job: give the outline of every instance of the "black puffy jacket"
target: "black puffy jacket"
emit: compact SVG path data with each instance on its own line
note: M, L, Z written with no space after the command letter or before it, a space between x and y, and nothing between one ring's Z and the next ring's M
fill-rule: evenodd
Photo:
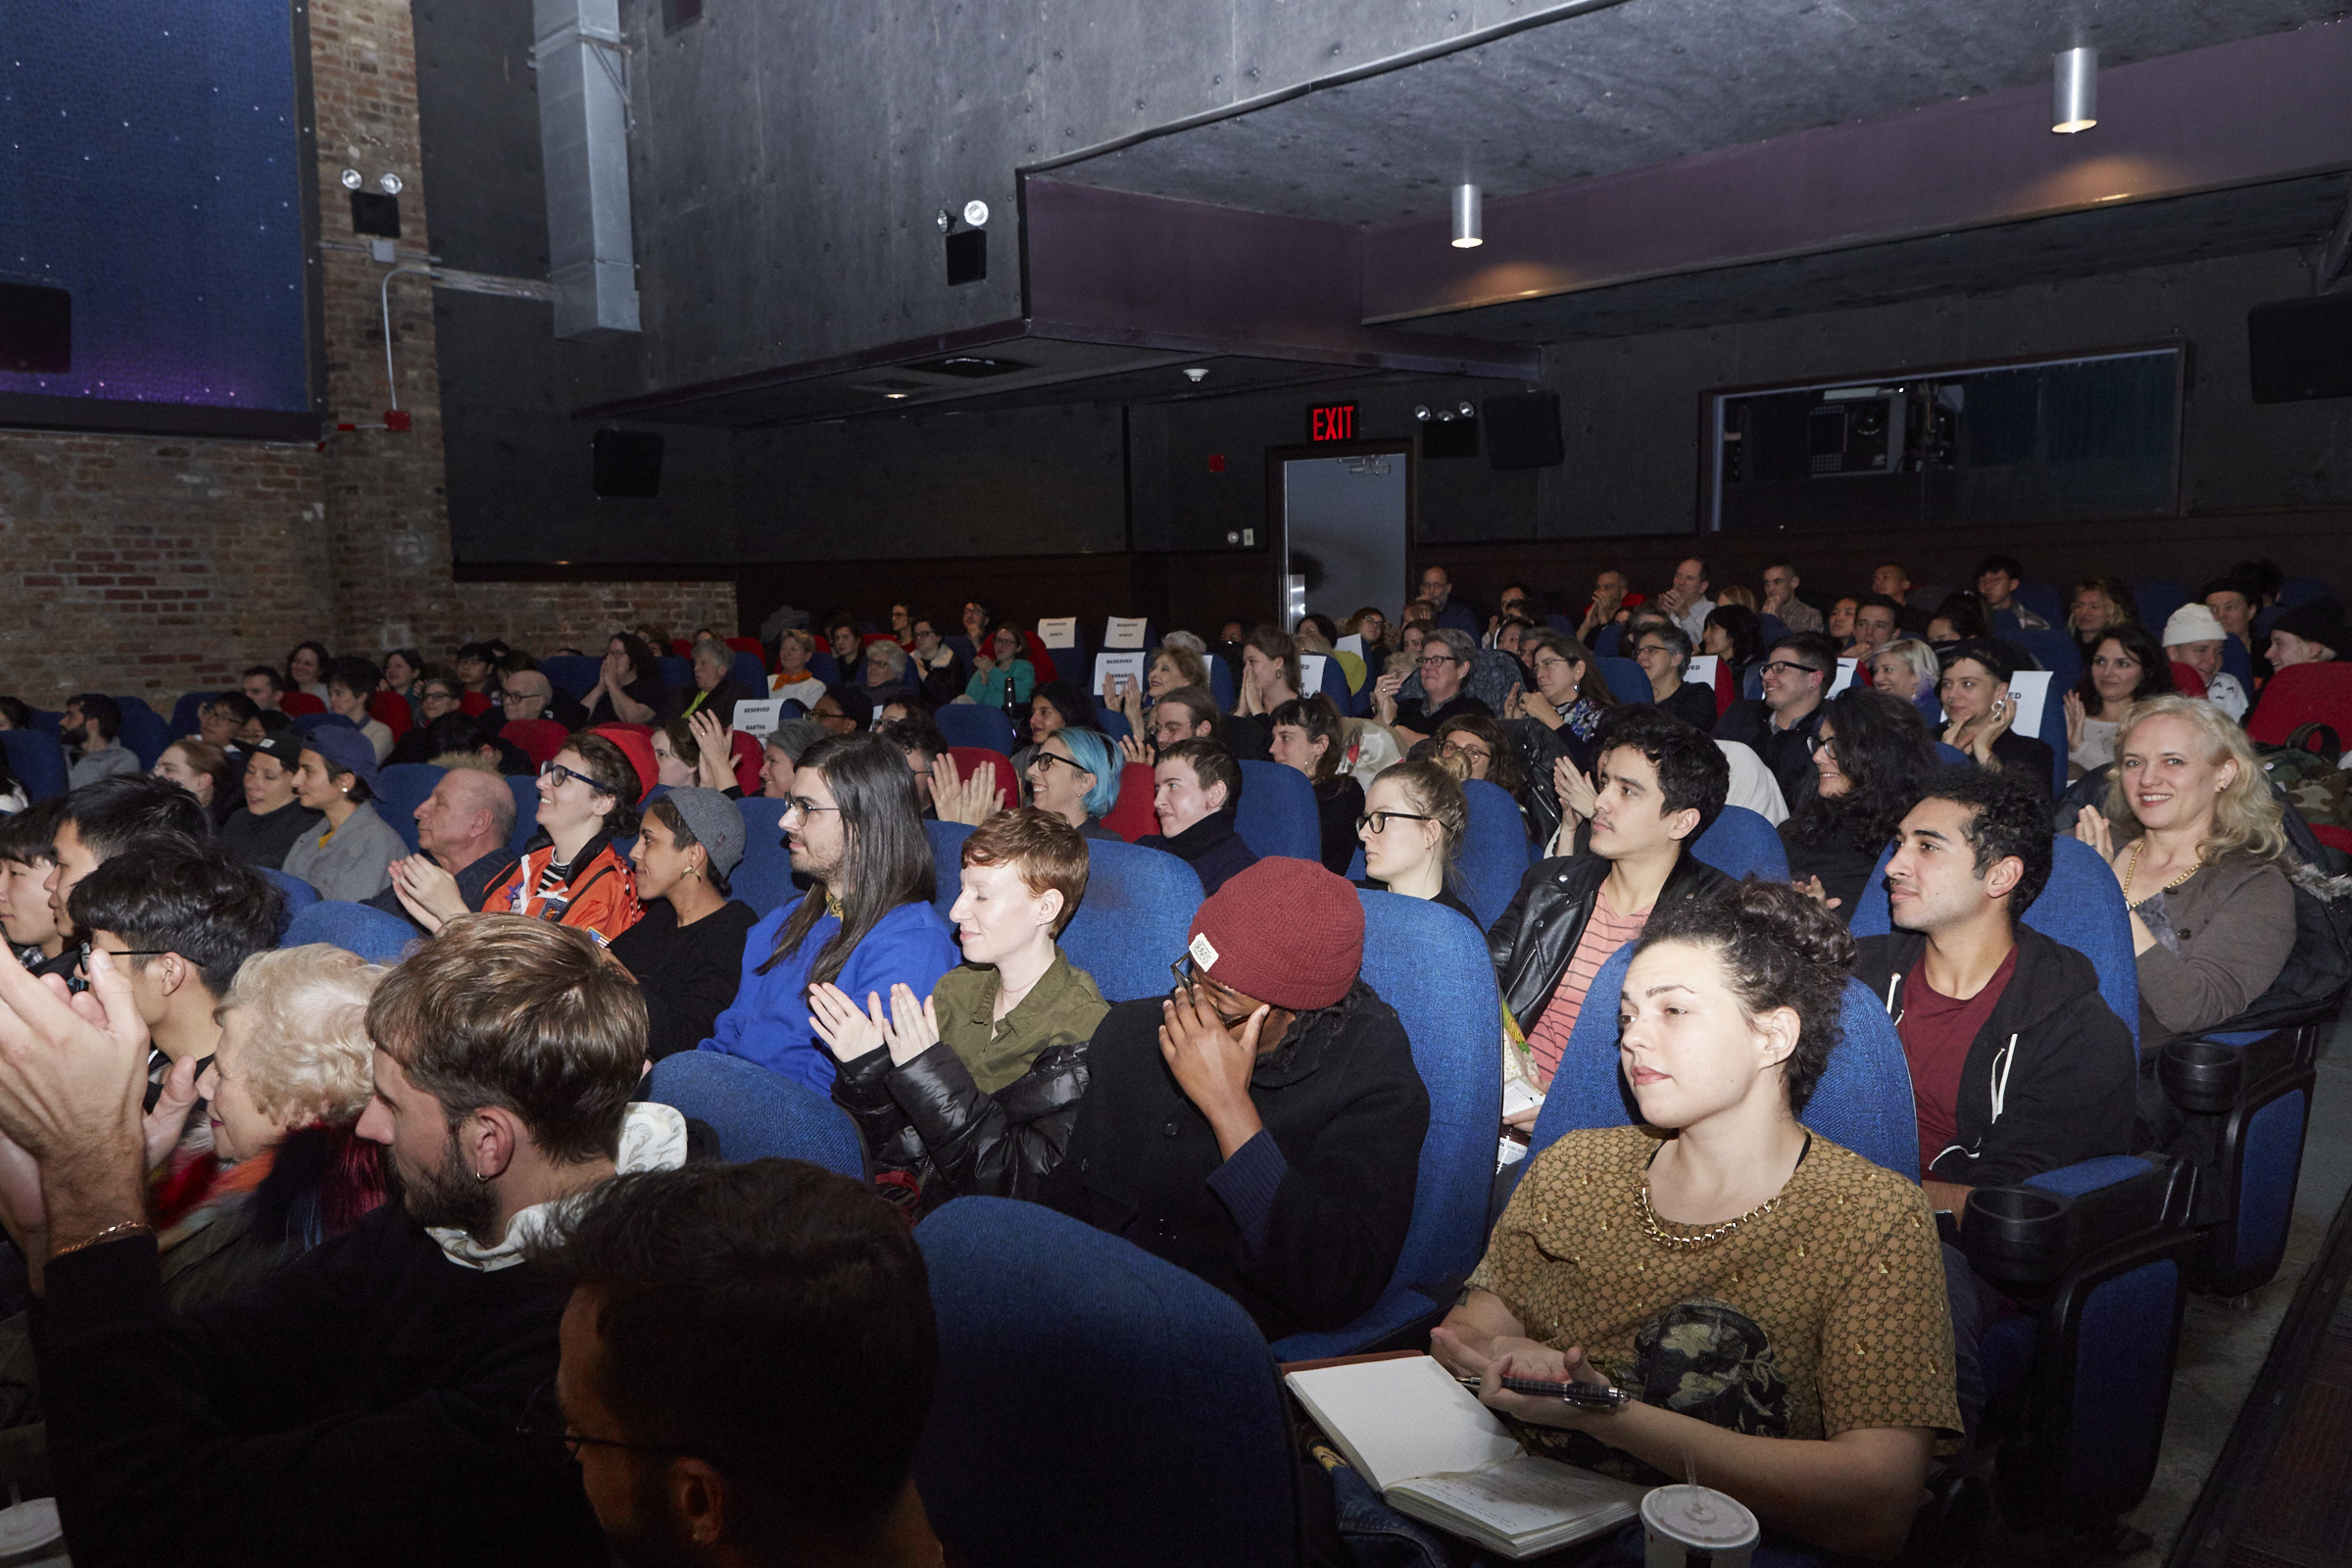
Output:
M903 1066L894 1066L886 1047L840 1066L832 1096L857 1120L877 1172L905 1171L918 1178L925 1211L950 1198L976 1195L1035 1200L1037 1187L1060 1160L1089 1082L1086 1042L1047 1047L1020 1078L992 1096L979 1088L954 1049L937 1043Z
M1541 860L1527 871L1511 903L1488 933L1488 945L1506 1006L1523 1031L1530 1032L1567 970L1613 861L1588 853ZM1686 843L1659 895L1659 904L1716 892L1731 886L1730 877L1694 858Z

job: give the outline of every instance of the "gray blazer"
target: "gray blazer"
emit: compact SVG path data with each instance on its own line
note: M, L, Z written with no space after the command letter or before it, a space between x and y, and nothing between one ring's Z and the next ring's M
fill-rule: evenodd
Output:
M389 863L409 854L406 844L369 802L363 802L329 840L327 823L323 818L294 843L280 867L287 874L310 882L322 899L365 902L390 887Z

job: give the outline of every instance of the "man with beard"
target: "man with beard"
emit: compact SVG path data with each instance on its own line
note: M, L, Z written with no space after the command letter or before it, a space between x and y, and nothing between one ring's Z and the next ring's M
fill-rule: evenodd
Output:
M684 1122L669 1107L628 1103L643 1067L647 1023L637 987L577 931L518 916L469 915L457 918L382 981L368 1009L376 1090L357 1131L386 1147L405 1193L249 1293L182 1315L169 1311L144 1202L139 1106L147 1039L122 959L92 954L92 1000L77 1010L0 953L0 1215L29 1263L53 1475L69 1550L85 1564L414 1563L579 1564L597 1559L599 1535L566 1449L525 1435L532 1394L555 1376L564 1290L526 1262L525 1248L615 1169L673 1168L684 1159Z
M121 706L105 694L85 693L68 699L61 727L61 738L74 753L69 771L69 788L76 788L103 778L144 771L137 757L119 740L122 720Z
M743 1165L707 1164L620 1179L601 1190L543 1261L573 1292L562 1321L562 1362L543 1420L574 1446L584 1491L619 1568L744 1564L858 1565L861 1568L933 1568L941 1558L908 1472L931 1397L938 1344L922 1259L907 1225L868 1185L799 1160L765 1159ZM790 1348L790 1353L745 1354L745 1347Z

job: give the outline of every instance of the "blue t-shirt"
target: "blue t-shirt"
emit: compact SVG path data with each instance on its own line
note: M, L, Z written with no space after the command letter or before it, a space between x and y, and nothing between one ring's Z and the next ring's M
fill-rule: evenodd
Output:
M699 1049L738 1055L800 1083L820 1096L829 1096L836 1074L836 1059L813 1029L807 999L810 969L842 922L828 911L814 923L795 953L759 974L797 903L777 907L754 926L745 941L740 987L735 1001L715 1021L712 1035ZM919 997L929 996L939 978L960 962L960 952L952 931L929 903L900 905L882 917L849 956L834 983L862 1005L869 992L881 996L886 1011L892 986L905 982Z

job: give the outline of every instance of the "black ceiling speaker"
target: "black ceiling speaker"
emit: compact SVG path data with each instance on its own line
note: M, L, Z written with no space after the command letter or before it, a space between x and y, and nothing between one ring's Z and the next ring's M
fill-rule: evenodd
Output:
M1420 422L1421 456L1426 460L1473 459L1478 455L1480 422L1476 417L1464 417L1457 415L1448 418L1433 418Z
M350 193L353 227L356 233L378 237L396 239L401 237L400 215L398 199L396 195L354 189Z
M1559 466L1565 458L1560 426L1558 394L1546 390L1518 394L1492 396L1484 401L1482 413L1490 464L1496 470L1533 468Z
M2247 318L2250 376L2253 403L2266 404L2352 396L2352 291L2271 303L2251 308Z
M592 437L594 494L599 498L652 499L658 495L664 442L661 433L616 429L598 429Z
M72 370L72 302L70 292L60 288L0 282L0 371L30 373L60 373Z

